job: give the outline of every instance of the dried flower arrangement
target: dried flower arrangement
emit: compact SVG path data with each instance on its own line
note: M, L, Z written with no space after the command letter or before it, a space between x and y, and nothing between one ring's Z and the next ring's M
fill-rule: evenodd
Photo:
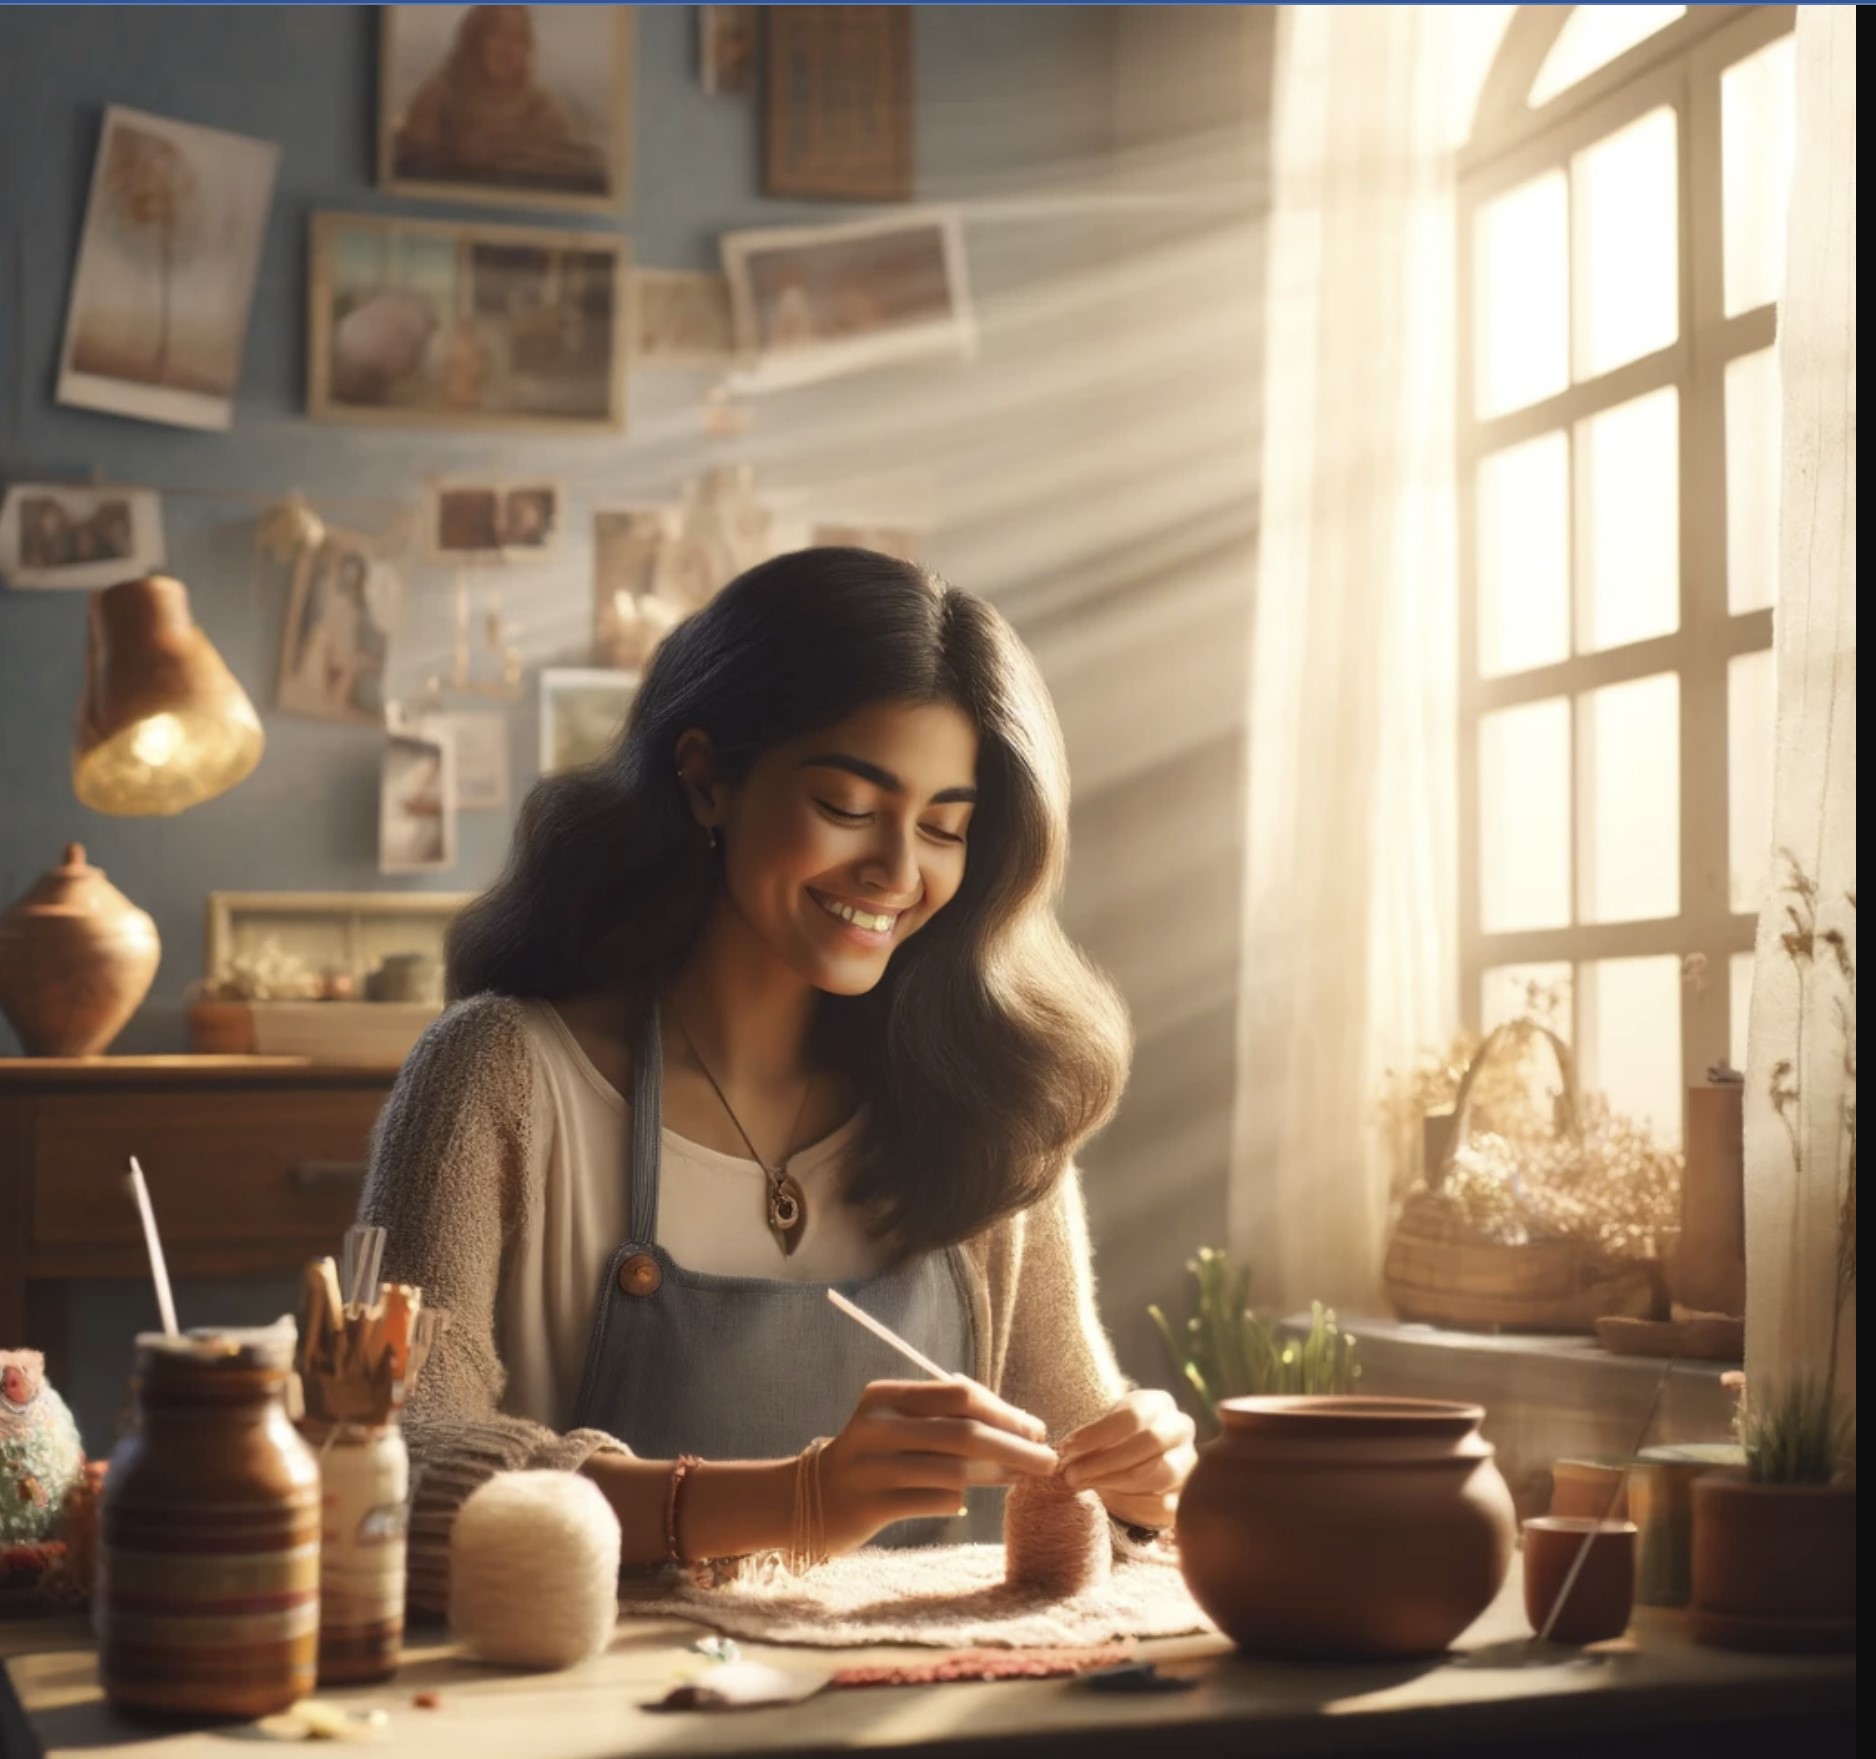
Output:
M1194 1310L1176 1333L1158 1304L1148 1306L1176 1376L1197 1403L1194 1415L1211 1436L1219 1432L1218 1401L1243 1396L1340 1394L1350 1392L1361 1370L1354 1360L1355 1340L1339 1329L1333 1312L1312 1302L1310 1331L1301 1339L1281 1337L1277 1316L1254 1312L1249 1306L1250 1269L1232 1272L1226 1252L1202 1247L1187 1267L1194 1282Z
M1759 1483L1809 1485L1855 1480L1855 1421L1853 1388L1846 1409L1838 1401L1838 1376L1842 1329L1856 1291L1856 969L1854 945L1840 927L1818 928L1820 889L1789 850L1779 851L1786 873L1786 928L1780 938L1781 949L1796 969L1800 990L1798 1025L1800 1048L1808 1015L1806 989L1821 975L1839 985L1830 1000L1842 1042L1841 1132L1836 1179L1835 1295L1825 1360L1819 1368L1794 1375L1753 1400L1741 1385L1737 1428L1751 1478ZM1790 1140L1794 1181L1804 1172L1804 1134L1800 1126L1802 1100L1797 1057L1778 1059L1769 1075L1770 1098ZM1857 901L1853 887L1843 894L1853 928Z
M1386 1074L1376 1110L1391 1149L1393 1195L1397 1207L1413 1197L1431 1220L1434 1211L1456 1234L1499 1245L1521 1246L1544 1240L1571 1241L1616 1258L1653 1259L1664 1253L1678 1227L1683 1157L1658 1143L1647 1126L1615 1112L1601 1095L1572 1096L1569 1060L1554 1026L1564 1007L1560 986L1526 985L1523 1014L1485 1041L1463 1032L1442 1051L1426 1051L1409 1070ZM1470 1071L1462 1139L1449 1144L1447 1163L1429 1167L1425 1147L1427 1118L1453 1112Z

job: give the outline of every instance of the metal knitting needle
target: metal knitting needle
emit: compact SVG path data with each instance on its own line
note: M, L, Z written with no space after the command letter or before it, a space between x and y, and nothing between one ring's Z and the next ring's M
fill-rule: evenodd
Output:
M955 1381L967 1378L943 1369L887 1327L830 1287L826 1292L830 1303L926 1374L941 1381Z

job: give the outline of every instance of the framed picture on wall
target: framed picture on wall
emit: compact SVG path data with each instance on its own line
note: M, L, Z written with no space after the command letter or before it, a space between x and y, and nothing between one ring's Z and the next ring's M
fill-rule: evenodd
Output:
M774 6L767 8L763 186L765 195L814 200L907 201L913 194L913 9L905 6Z
M726 233L721 240L738 346L738 388L754 391L796 385L890 364L925 358L969 359L976 347L960 220L953 212L924 211L830 227L773 229Z
M721 273L639 268L631 274L634 302L634 366L644 368L678 367L727 368L733 359L734 342L728 283Z
M425 545L431 559L445 563L480 559L522 562L546 557L558 549L562 535L564 492L556 483L528 480L511 482L435 482L426 490Z
M58 402L170 425L217 431L231 427L256 276L280 151L278 144L113 106L105 112L73 281L58 375Z
M700 84L704 93L715 96L741 96L754 88L761 8L751 5L700 5L697 9Z
M545 776L596 761L612 749L625 723L641 678L635 671L570 668L544 670L540 675L540 769Z
M373 423L573 433L623 430L629 331L629 246L614 235L327 213L314 216L309 307L308 410L315 418Z
M165 556L159 495L148 489L22 483L11 486L0 499L0 579L11 587L96 590L134 579L160 567Z
M618 211L629 202L632 119L633 7L575 5L525 6L394 5L382 7L379 94L379 182L397 193L501 205Z

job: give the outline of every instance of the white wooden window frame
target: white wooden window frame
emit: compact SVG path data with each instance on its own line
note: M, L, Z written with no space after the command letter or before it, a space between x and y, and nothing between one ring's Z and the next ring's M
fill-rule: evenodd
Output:
M1572 8L1526 6L1515 15L1485 86L1462 167L1458 204L1460 676L1460 1005L1470 1025L1479 1026L1485 973L1499 967L1567 963L1572 970L1573 1038L1582 1046L1585 964L1644 955L1705 956L1705 979L1681 985L1683 1075L1689 1078L1728 1057L1731 1040L1730 958L1753 949L1756 916L1730 907L1727 662L1772 645L1771 610L1732 615L1728 603L1725 373L1728 362L1773 345L1775 306L1724 316L1720 82L1725 69L1794 29L1795 9L1786 7L1699 7L1540 108L1527 108L1525 94ZM1675 633L1503 676L1480 676L1476 472L1485 456L1549 431L1572 433L1581 420L1670 384L1678 389L1680 456L1679 623ZM1475 416L1473 246L1477 213L1491 199L1550 170L1568 172L1573 155L1663 105L1674 110L1678 134L1679 324L1674 344L1521 410L1482 421ZM1581 921L1577 705L1587 692L1669 671L1680 679L1680 878L1678 915L1653 920L1592 924ZM1479 740L1483 716L1515 705L1559 697L1571 705L1570 927L1488 934L1482 926ZM1577 565L1572 561L1570 626L1574 645Z

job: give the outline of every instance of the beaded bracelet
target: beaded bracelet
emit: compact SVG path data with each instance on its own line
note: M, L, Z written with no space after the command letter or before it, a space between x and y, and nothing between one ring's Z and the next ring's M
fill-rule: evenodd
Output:
M672 1566L682 1566L685 1561L680 1546L678 1532L678 1510L680 1490L687 1476L702 1463L696 1456L682 1455L674 1464L668 1487L665 1511L665 1533L667 1561Z

